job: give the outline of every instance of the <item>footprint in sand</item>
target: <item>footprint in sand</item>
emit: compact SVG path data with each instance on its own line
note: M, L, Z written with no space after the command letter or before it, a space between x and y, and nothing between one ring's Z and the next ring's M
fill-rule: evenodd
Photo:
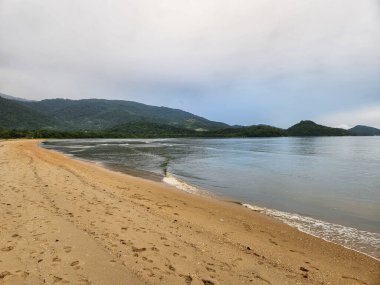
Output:
M154 261L145 257L142 257L142 260L147 261L145 262L153 263Z
M180 274L179 276L184 278L185 279L185 283L187 284L191 284L193 280L193 278L189 275L184 275Z
M66 253L70 253L72 251L72 247L70 246L66 246L65 245L64 250Z
M277 245L279 244L271 239L269 239L270 242L275 245Z
M151 248L152 251L159 252L159 249L154 246Z
M54 257L53 260L53 262L61 262L61 259L58 257Z
M304 252L291 249L289 251L294 253L298 253L304 255L306 254Z
M151 269L147 268L143 268L143 270L147 272L149 278L150 277L155 277L155 275Z
M8 252L14 249L14 247L12 246L6 246L8 247L3 247L1 250L1 251Z
M265 279L259 275L254 275L254 278L257 279L262 280L260 281L264 282L268 284L271 284L271 282Z
M81 285L88 285L92 284L89 280L85 279L80 279L79 281L78 279L78 284Z
M6 276L11 275L11 273L7 271L3 271L5 272L1 272L0 275L0 279L4 279Z
M133 252L141 252L146 251L146 248L137 248L133 246L132 249Z
M74 261L70 263L70 266L74 268L72 269L78 270L82 267L79 265L81 263L78 261Z
M29 272L25 271L20 275L24 278L26 278L31 274Z
M63 279L63 278L56 276L54 276L53 279L53 283L63 283L67 284L69 283L68 281Z

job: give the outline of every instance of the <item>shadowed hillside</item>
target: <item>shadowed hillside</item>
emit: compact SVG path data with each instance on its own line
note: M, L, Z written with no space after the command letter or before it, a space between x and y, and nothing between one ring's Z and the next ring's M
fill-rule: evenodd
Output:
M128 101L96 99L77 100L53 99L38 101L19 101L23 99L7 96L15 100L0 98L0 137L7 138L19 137L94 138L138 138L179 137L213 137L217 138L303 136L337 136L360 135L380 135L380 130L364 126L358 126L350 130L329 127L317 124L311 121L302 121L286 130L267 125L233 126L218 122L214 122L181 110L164 107L151 106L135 102Z
M58 126L55 122L48 117L33 109L23 105L18 102L0 97L0 128L7 129L39 129L43 128L47 129L54 128Z
M157 107L129 101L95 99L77 100L55 99L30 102L22 102L22 104L51 118L62 123L65 130L102 130L114 127L121 124L140 122L147 122L165 124L180 128L203 131L208 130L219 129L228 127L227 124L211 121L206 119L181 110L164 107Z
M354 127L348 130L355 135L360 136L379 136L380 134L380 129L375 128L367 126L359 125Z

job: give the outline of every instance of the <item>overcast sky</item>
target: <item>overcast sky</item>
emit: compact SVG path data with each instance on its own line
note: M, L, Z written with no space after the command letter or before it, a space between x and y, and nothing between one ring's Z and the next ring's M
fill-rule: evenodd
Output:
M58 98L91 98L122 99L183 109L208 118L233 124L256 124L263 123L287 127L302 119L311 119L330 126L353 126L357 124L366 124L380 127L380 0L374 0L149 0L0 0L0 93L31 99Z

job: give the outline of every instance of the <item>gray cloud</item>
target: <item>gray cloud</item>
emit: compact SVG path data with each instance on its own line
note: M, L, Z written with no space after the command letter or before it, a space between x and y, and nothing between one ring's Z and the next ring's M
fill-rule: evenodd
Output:
M380 104L368 107L355 109L356 110L350 110L327 115L319 118L319 122L331 124L338 127L349 128L353 127L358 124L364 124L360 122L363 122L376 128L380 128Z
M22 97L37 99L57 97L80 98L117 98L182 108L218 120L242 124L267 123L285 126L304 118L317 118L358 108L364 108L380 102L380 8L377 0L309 0L255 0L213 0L195 1L173 0L110 1L90 0L74 1L44 0L0 0L0 92Z

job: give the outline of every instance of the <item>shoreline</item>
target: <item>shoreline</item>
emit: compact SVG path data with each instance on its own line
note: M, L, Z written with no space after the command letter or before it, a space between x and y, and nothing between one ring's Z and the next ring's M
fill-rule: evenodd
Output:
M73 159L100 166L111 171L156 182L160 182L171 187L175 187L179 191L185 192L194 195L198 195L202 197L206 197L236 204L252 211L261 213L271 218L278 220L287 225L301 232L345 248L365 255L378 261L380 261L380 255L375 253L372 255L368 252L357 249L353 246L350 246L338 241L313 232L313 230L306 230L293 222L285 219L284 216L295 216L307 219L311 219L319 224L332 225L347 229L351 231L353 230L365 234L369 235L373 234L378 235L378 233L371 232L339 224L322 220L312 217L296 213L289 212L285 212L281 210L270 208L260 205L249 203L245 201L238 200L233 197L219 195L197 186L192 185L171 173L167 173L167 176L161 175L147 171L133 169L121 166L117 167L100 161L90 160L75 156L75 154L71 154L51 148L45 148L43 145L45 140L38 145L42 148L62 154Z
M40 141L2 141L0 149L1 171L5 174L4 185L0 186L0 195L12 205L19 203L11 212L17 220L40 211L47 222L46 231L53 235L57 235L58 230L53 227L72 227L86 234L78 240L96 241L98 254L109 253L115 262L102 264L103 268L116 264L118 268L113 277L127 274L146 284L184 284L243 284L253 282L253 284L318 283L325 282L331 284L352 283L375 284L380 278L380 264L376 259L301 232L266 215L250 211L230 201L219 201L213 197L201 197L183 192L164 184L116 172L90 162L70 158L59 152L37 146ZM12 251L0 251L0 266L10 272L3 279L21 278L13 268L4 268L8 264L13 264L12 254L21 250L9 236L12 222L5 211L1 209L3 230L0 234L0 240L11 244ZM48 273L55 270L61 273L58 277L74 283L78 274L67 269L44 264L46 257L39 261L25 255L23 260L42 268L53 266L50 271L46 271L47 279L54 280ZM89 260L79 260L81 274L95 284L101 284L101 272L90 273ZM27 211L16 214L26 195L31 202ZM46 243L54 249L58 244L47 239ZM29 269L26 279L35 277L33 271ZM78 248L78 241L72 240L73 248ZM24 239L28 239L28 231L24 231ZM78 258L85 259L85 255L79 253ZM63 236L71 231L60 232ZM24 227L20 221L18 228ZM57 247L54 252L60 251Z
M340 246L358 253L363 254L377 261L380 261L380 255L378 257L364 251L361 251L351 246L351 247L338 242L330 238L323 237L323 235L319 235L315 233L311 230L307 230L303 229L297 225L284 219L283 215L297 216L306 219L311 219L319 223L328 224L341 227L347 229L371 235L377 235L380 233L371 232L351 227L317 219L317 218L296 213L286 212L281 210L270 208L265 207L261 205L254 204L239 200L229 196L224 196L213 193L205 189L194 186L185 181L183 181L176 177L180 182L184 182L187 186L198 189L195 191L190 191L182 189L181 188L166 182L163 180L161 181L165 184L174 187L180 191L192 194L193 195L198 195L202 197L206 197L219 200L224 202L236 204L248 210L266 215L266 216L282 222L283 223L291 227L296 229L301 232L306 234L320 239L327 242ZM141 178L151 180L143 176L136 176ZM170 175L175 177L171 172ZM128 172L125 174L130 175ZM94 163L92 160L90 163Z

